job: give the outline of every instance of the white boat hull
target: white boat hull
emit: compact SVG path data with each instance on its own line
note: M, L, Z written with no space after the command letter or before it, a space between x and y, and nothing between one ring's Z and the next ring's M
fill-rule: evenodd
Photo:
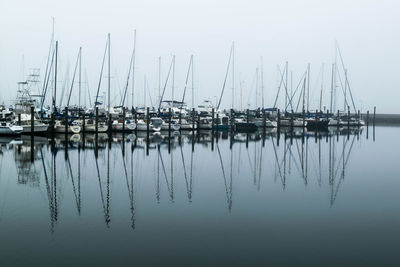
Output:
M36 133L40 133L47 132L48 128L48 125L46 124L37 124L39 125L34 125L34 132ZM21 132L26 133L31 133L31 126L29 125L23 125L22 128L23 126L23 131Z
M72 126L68 126L68 133L73 133L75 134L80 133L81 129L81 127L77 125L70 125ZM57 125L59 126L55 126L54 131L58 133L65 133L65 126L63 125Z

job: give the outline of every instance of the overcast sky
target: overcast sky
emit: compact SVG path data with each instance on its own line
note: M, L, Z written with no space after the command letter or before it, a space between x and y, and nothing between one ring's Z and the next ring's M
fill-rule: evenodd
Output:
M143 90L144 78L146 74L149 86L146 102L150 105L150 97L155 103L158 87L158 57L162 56L162 79L164 83L172 55L176 55L175 98L181 99L190 55L194 54L194 85L196 105L205 99L215 100L220 94L224 80L231 43L235 41L235 108L240 106L240 84L242 88L242 105L254 107L256 99L255 90L255 74L262 55L264 68L265 106L273 105L279 82L277 66L283 69L285 62L289 61L289 70L293 75L293 83L296 87L309 62L311 64L310 109L318 108L321 85L323 89L322 105L329 107L331 82L331 65L334 60L334 41L339 42L356 106L364 111L373 109L376 104L379 113L400 113L399 73L400 51L400 1L345 0L325 1L318 0L242 1L229 0L173 1L153 0L71 1L38 0L34 1L0 0L0 102L9 103L16 95L17 82L33 68L40 68L43 80L52 27L52 17L55 17L55 38L59 41L60 61L59 70L60 76L59 89L63 85L68 63L71 67L68 80L72 78L73 67L79 47L83 47L83 68L87 71L89 88L92 98L96 91L107 34L111 33L111 80L113 104L118 104L126 79L133 42L133 30L137 29L137 45L135 81L135 106L144 103ZM230 79L220 106L230 108L232 96ZM167 85L166 98L171 98L171 84ZM324 63L324 81L321 83L321 67ZM279 99L279 106L283 108L283 93ZM75 90L71 102L77 102L77 95ZM191 103L191 90L187 95L187 103ZM338 99L342 97L341 89L338 89ZM107 88L103 85L100 92L105 92ZM338 100L341 108L344 100Z

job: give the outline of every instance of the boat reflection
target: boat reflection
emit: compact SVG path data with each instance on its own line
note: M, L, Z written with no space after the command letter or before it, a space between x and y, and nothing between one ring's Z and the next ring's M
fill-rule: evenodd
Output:
M235 133L228 131L194 131L170 133L134 133L92 134L56 135L48 137L27 137L18 139L2 138L0 144L0 157L3 158L5 151L12 151L17 170L17 184L43 189L46 193L49 210L51 233L60 219L60 203L66 201L73 201L78 217L89 210L91 205L82 202L81 186L89 177L97 179L97 200L100 204L106 228L112 227L113 194L126 194L129 206L130 228L136 229L136 215L141 206L137 202L138 186L141 180L154 178L154 189L152 198L158 206L164 202L172 204L183 199L177 197L177 193L185 196L185 200L191 203L196 201L194 183L195 178L200 179L203 174L196 167L204 158L215 158L210 167L219 179L216 184L222 182L223 188L217 189L224 195L228 212L233 213L234 201L239 201L234 195L235 183L244 179L258 191L262 191L263 180L272 177L275 183L281 184L282 190L286 190L295 179L300 179L305 188L314 182L320 188L326 184L329 188L329 205L333 206L337 199L346 174L346 170L354 144L363 134L363 128L347 130L334 128L327 132L311 132L303 130L292 132L279 132L275 129L250 133ZM123 185L127 192L121 192L115 188ZM67 188L71 188L69 194L73 199L65 198ZM179 190L186 191L183 195ZM93 187L89 192L95 192Z

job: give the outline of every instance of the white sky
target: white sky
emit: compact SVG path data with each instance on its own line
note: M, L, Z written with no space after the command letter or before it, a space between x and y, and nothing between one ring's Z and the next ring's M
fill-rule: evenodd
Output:
M66 1L38 0L34 1L0 0L0 102L9 103L16 95L16 82L22 79L22 65L27 75L30 68L40 67L43 76L51 32L51 17L55 17L55 35L60 47L60 89L64 79L67 63L70 62L70 81L79 46L83 46L83 67L87 70L90 90L93 98L96 90L107 33L111 33L111 63L113 99L117 99L113 104L118 104L125 80L132 48L133 29L137 29L136 94L135 105L143 104L143 79L147 76L153 101L155 102L158 79L158 56L162 57L162 76L164 82L172 54L176 54L175 97L181 99L190 55L194 53L195 80L195 104L207 98L215 102L215 96L219 96L222 88L231 42L235 41L235 107L239 107L240 99L239 85L242 80L242 105L250 104L253 108L256 100L254 85L255 70L260 64L260 55L264 60L265 106L273 105L278 83L277 65L283 66L287 60L296 85L308 63L311 63L311 78L310 109L318 108L320 86L319 75L321 64L325 63L323 105L329 106L330 96L330 70L334 57L334 41L339 40L357 107L363 111L372 110L375 104L379 113L400 113L398 82L400 55L400 1L345 0L325 1L320 0L242 1L229 0L175 1L150 0L142 1L115 0L111 1ZM222 107L230 107L232 86L229 82L222 101ZM166 98L171 98L171 83L166 90ZM189 90L186 101L191 104L191 94ZM77 103L75 90L71 102ZM279 102L282 109L284 99L282 94ZM107 91L103 85L101 92ZM147 104L151 103L147 95Z

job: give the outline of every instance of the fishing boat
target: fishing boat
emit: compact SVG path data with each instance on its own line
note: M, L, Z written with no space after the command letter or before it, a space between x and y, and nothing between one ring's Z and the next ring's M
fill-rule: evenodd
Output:
M19 123L18 120L14 119L14 124L19 124L23 129L22 133L32 133L31 116L32 115L24 113L20 113L20 117L21 121ZM35 115L34 117L33 132L36 133L43 133L47 132L49 125L40 121L38 119Z
M18 81L17 99L13 110L14 118L14 124L18 124L23 127L23 133L31 133L32 131L31 118L32 120L31 113L33 108L33 110L36 104L36 100L32 98L31 93L31 87L35 85L38 81L39 74L35 70L28 77L27 81L19 82ZM41 122L38 117L36 112L33 117L34 121L33 126L33 133L43 133L47 132L48 128L48 124Z
M22 133L23 131L23 127L18 125L13 124L12 122L2 121L0 123L0 135L18 135Z

